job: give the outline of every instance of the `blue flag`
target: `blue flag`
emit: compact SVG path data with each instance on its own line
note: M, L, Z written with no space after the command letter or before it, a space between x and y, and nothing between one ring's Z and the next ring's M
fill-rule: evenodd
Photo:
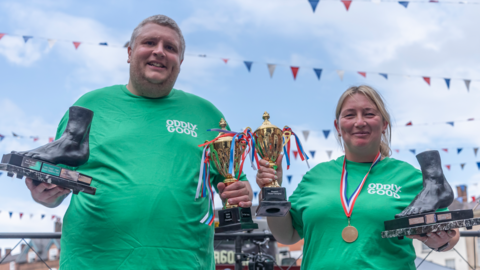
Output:
M289 175L287 176L288 182L290 184L292 179L292 175Z
M323 130L323 132L326 140L327 138L328 140L329 133L330 135L330 130Z
M14 212L9 212L10 218L12 217L13 213Z
M249 72L251 71L251 67L253 63L252 61L244 61L245 64Z
M99 45L106 46L108 46L107 42L101 42L103 43L99 43Z
M378 74L388 80L388 74L384 73L380 73Z
M41 217L42 220L45 216L45 214L42 214Z
M30 36L23 36L23 38L25 42L26 44L28 40L34 37Z
M312 8L313 12L315 12L317 6L320 0L308 0Z
M452 126L453 127L454 126L454 122L453 121L451 122L445 122L448 124Z
M446 78L444 79L446 83L448 90L450 87L450 80L452 79Z
M257 198L258 192L256 191L254 191L254 198Z
M399 1L398 3L405 7L406 9L408 7L409 1Z
M457 148L457 154L459 154L463 149L464 148Z
M408 150L414 154L416 154L416 150L414 149L412 149Z
M480 162L477 162L477 166L480 171Z
M3 172L0 172L0 176L2 176Z
M313 159L316 151L313 150L311 151L310 152L312 159Z
M0 134L0 142L6 137Z
M314 71L317 76L317 77L319 81L322 73L322 69L320 69L314 68Z

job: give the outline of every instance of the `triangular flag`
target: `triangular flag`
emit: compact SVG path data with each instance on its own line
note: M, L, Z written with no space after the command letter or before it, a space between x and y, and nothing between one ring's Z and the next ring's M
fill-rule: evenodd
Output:
M379 75L384 77L384 78L388 80L388 74L384 73L379 73Z
M15 137L21 137L19 135L13 132L12 131L12 135Z
M344 71L342 70L337 70L337 74L338 74L341 80L342 81L343 81L344 73Z
M453 127L454 126L454 122L453 121L451 122L445 122L448 124L452 126Z
M30 214L30 220L32 218L34 214Z
M408 150L414 154L416 154L416 150L414 149L412 149Z
M317 6L320 0L308 0L312 8L313 12L315 12Z
M254 191L254 197L256 200L258 193L257 191Z
M398 3L405 7L406 9L408 7L409 1L399 1Z
M329 160L330 158L331 160L332 151L333 150L326 150L326 152Z
M319 69L315 68L313 69L318 79L319 81L322 73L322 69Z
M316 151L312 150L310 152L312 159L313 159Z
M54 141L54 137L49 137L49 143Z
M99 45L104 46L108 46L107 42L101 42L103 43L99 43Z
M480 168L480 162L477 162L477 166L479 170Z
M19 213L20 219L23 217L23 213Z
M450 80L452 79L446 78L444 79L447 85L447 88L450 89Z
M447 153L448 153L448 148L443 148L442 150Z
M307 141L309 136L310 131L309 130L305 130L303 131L302 132L304 136L305 140L306 141Z
M464 148L457 148L457 154L459 154L463 149Z
M297 72L298 74L299 67L297 67L291 66L291 70L294 78L294 80L296 80Z
M45 214L42 214L41 217L42 220L45 216Z
M358 74L359 74L365 78L366 78L366 72L358 72Z
M0 39L2 39L5 34L1 33L0 34Z
M79 45L80 47L81 42L73 42L75 49L78 49Z
M251 71L251 67L253 63L252 61L244 61L245 64L249 72Z
M55 217L55 215L52 215L52 221Z
M465 163L461 163L460 165L462 170L464 169Z
M48 42L49 48L52 48L56 42L58 40L52 39L48 39Z
M410 121L405 125L408 126L412 126L412 121Z
M429 0L429 2L434 3L439 3L439 1L437 0Z
M396 152L399 153L399 149L395 149Z
M429 85L430 85L430 77L423 77L424 81Z
M468 119L466 120L468 121L474 121L474 118L470 118Z
M222 58L222 60L223 60L225 64L227 64L229 59L226 59Z
M3 173L4 172L0 172L0 177ZM0 212L1 212L1 211L0 210Z
M449 171L451 169L451 165L445 165L445 166Z
M467 90L468 91L469 91L471 80L464 80Z
M341 0L341 1L345 6L346 10L348 11L350 6L352 2L351 0Z
M269 72L271 78L272 78L276 67L276 64L267 64L267 65Z
M5 136L0 134L0 143L5 137Z
M131 42L127 41L124 46L124 48L128 48L129 47L129 43Z
M292 179L292 175L287 175L288 183L290 184Z
M328 139L329 133L330 135L330 130L323 130L324 135L325 139Z
M477 147L473 149L474 151L475 156L476 158L477 154L479 148Z
M24 42L27 43L29 39L34 38L31 36L23 36Z
M294 156L295 160L297 159L298 151L293 151Z
M13 213L14 212L9 212L10 219L12 217Z
M33 141L35 142L39 140L39 137L33 137Z

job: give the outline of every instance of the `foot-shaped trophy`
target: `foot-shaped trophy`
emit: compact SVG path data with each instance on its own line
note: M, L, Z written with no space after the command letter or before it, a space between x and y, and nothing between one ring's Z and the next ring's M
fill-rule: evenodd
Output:
M90 194L95 194L96 189L90 186L92 178L74 171L59 167L54 165L61 164L73 167L77 167L87 162L89 157L89 136L90 128L93 117L93 112L83 107L74 106L69 108L69 119L65 131L59 139L35 149L29 151L19 152L13 151L9 154L3 155L2 162L0 165L0 170L6 170L8 176L12 177L16 175L17 178L21 179L25 176L33 179L36 184L43 182L51 183L71 190L76 194L81 191Z
M401 213L396 215L394 220L385 221L385 231L382 232L382 238L388 238L397 237L402 240L404 236L411 235L425 235L426 233L465 227L470 230L473 225L480 225L480 218L473 218L473 209L441 212L436 212L437 209L448 207L452 202L454 198L454 194L443 173L440 156L438 151L426 151L416 155L420 165L423 177L423 189L414 199L408 207L404 209Z

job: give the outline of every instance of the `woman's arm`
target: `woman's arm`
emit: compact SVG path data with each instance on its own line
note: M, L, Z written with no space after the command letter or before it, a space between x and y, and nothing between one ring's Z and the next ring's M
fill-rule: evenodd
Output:
M272 233L277 241L283 244L290 245L295 243L301 240L301 238L298 233L294 228L292 224L292 220L290 212L287 212L287 215L283 217L267 217L268 225Z

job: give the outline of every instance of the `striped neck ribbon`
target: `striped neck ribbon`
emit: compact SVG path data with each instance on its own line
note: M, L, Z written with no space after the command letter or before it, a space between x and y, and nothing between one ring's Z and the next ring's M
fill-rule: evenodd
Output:
M340 187L340 195L343 208L345 213L348 218L351 216L355 202L358 197L365 182L370 172L375 165L380 161L381 157L381 153L379 151L374 160L369 170L361 182L357 187L353 193L348 199L347 194L347 189L348 183L347 179L348 175L346 168L346 161L347 159L345 155L343 164L341 180Z

